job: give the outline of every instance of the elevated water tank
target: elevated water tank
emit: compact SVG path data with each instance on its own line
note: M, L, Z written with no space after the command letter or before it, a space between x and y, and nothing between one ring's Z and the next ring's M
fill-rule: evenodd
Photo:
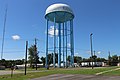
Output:
M68 21L73 19L74 18L74 14L72 10L69 5L65 4L57 3L59 4L54 4L48 7L45 14L45 18L51 21L54 21L54 16L56 20L55 19L56 23L60 23Z
M68 62L67 58L68 60L68 55L70 55L70 66L73 67L74 67L74 43L73 28L73 22L74 14L72 10L69 5L65 4L57 3L58 4L54 4L50 6L46 9L45 15L46 23L46 32L47 30L46 35L46 68L49 69L47 68L49 64L48 63L48 55L49 53L53 53L53 66L55 69L56 65L56 58L58 58L58 67L61 67L61 60L63 63L63 67L67 67L66 68L69 66ZM53 29L53 33L52 37L54 37L50 39L49 34L50 26L53 26L52 31ZM49 44L50 41L52 41L53 45ZM58 56L58 57L55 56L57 52ZM58 31L58 34L56 35L57 32L55 31ZM69 47L67 46L70 45ZM64 58L61 58L62 57Z

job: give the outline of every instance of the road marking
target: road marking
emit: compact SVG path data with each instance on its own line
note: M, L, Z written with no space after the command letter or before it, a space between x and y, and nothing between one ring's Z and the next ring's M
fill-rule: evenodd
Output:
M116 68L116 69L109 70L97 73L94 75L99 75L109 72L119 70L120 68Z

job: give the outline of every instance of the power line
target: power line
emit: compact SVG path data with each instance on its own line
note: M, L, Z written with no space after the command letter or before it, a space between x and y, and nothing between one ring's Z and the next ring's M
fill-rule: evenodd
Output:
M5 52L3 53L17 53L26 52L24 51L7 51Z
M34 41L34 39L23 39L15 40L11 38L4 38L6 40L13 41L26 41L26 40L30 41ZM37 41L41 42L45 42L44 41L43 39L37 39ZM3 38L1 38L0 37L1 41Z

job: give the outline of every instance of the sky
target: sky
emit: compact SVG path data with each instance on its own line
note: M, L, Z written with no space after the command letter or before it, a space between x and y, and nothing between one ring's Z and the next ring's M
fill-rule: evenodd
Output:
M96 52L96 56L106 58L108 57L108 52L110 51L112 56L113 55L120 55L120 6L120 0L0 0L0 53L1 51L2 41L3 29L5 10L7 3L8 5L8 9L6 25L5 36L4 49L3 58L6 59L23 59L25 54L25 42L28 41L29 43L29 47L34 44L34 39L37 38L37 44L39 53L39 57L45 56L46 32L45 34L46 28L45 12L47 8L47 7L55 3L64 3L69 5L73 11L75 16L73 25L74 29L74 41L75 51L74 51L76 56L80 56L85 58L89 58L90 56L90 34L93 33L93 50L97 51Z

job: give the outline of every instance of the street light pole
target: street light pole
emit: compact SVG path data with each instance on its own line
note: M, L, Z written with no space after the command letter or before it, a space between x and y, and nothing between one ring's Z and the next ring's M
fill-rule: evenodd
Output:
M28 41L26 41L26 48L25 59L25 74L26 76L27 64L27 55L28 45Z
M36 42L37 39L35 37L35 61L36 71L37 69L37 49L36 44L37 46L37 40Z
M92 68L93 70L93 55L92 44L92 34L93 36L92 32L90 35L90 39L91 47L91 56Z

